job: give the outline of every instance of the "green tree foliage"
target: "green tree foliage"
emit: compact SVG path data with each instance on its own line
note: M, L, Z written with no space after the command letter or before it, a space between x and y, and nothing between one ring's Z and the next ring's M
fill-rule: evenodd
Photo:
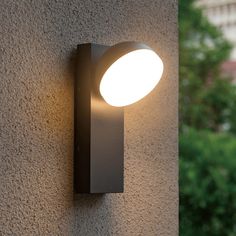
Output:
M184 124L199 129L207 129L219 132L226 123L232 131L235 132L235 119L232 113L235 109L236 97L235 89L229 78L223 78L220 72L220 64L227 59L231 50L231 46L224 38L219 30L208 22L207 18L203 17L202 10L196 7L193 0L180 0L179 5L179 26L180 60L180 118L181 130Z
M236 141L235 137L229 134L216 134L209 131L197 131L190 129L180 136L180 217L180 236L236 236L236 160L235 156L236 152Z
M202 15L202 10L196 7L193 0L179 0L179 36L180 58L180 144L179 148L180 152L180 236L236 236L236 137L236 89L229 78L224 78L220 71L221 63L226 60L230 52L231 48L230 44L224 39L220 31L210 24L206 18Z

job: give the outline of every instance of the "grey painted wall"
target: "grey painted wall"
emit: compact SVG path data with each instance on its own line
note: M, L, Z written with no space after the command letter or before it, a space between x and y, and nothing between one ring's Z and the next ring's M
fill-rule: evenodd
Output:
M0 0L0 7L0 206L0 235L72 235L93 236L102 235L135 236L139 235L150 236L176 236L178 232L178 186L177 139L178 83L177 0L47 0L24 0L18 1ZM135 40L145 42L155 49L163 59L165 67L164 76L156 89L142 101L125 108L125 194L109 194L102 196L80 196L73 199L72 183L73 157L73 69L72 56L77 44L85 42L93 42L111 45L124 40Z

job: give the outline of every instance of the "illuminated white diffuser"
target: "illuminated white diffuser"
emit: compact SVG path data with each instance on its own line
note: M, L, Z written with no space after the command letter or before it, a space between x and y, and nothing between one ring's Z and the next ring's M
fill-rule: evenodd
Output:
M109 104L113 106L120 107L124 106L129 105L138 101L144 97L152 91L158 83L161 78L163 71L163 63L159 56L152 50L146 47L141 49L133 50L120 57L111 64L106 70L101 79L99 89L102 96L105 101Z

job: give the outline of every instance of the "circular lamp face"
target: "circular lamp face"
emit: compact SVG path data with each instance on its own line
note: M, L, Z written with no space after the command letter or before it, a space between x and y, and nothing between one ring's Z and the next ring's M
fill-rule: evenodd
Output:
M138 101L144 97L153 90L158 83L162 75L163 71L163 63L159 56L151 49L144 48L140 49L134 50L123 55L111 64L107 69L103 75L100 84L100 92L105 101L109 104L113 106L119 107L129 105Z

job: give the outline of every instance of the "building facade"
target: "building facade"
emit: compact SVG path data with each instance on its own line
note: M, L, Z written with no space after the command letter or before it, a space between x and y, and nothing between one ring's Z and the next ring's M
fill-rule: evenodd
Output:
M0 151L0 236L53 236L57 235L68 236L135 236L139 235L150 236L178 236L178 88L178 2L171 0L132 0L117 1L113 0L59 0L55 1L35 0L27 1L9 0L0 0ZM125 186L124 193L116 194L74 194L73 190L74 154L74 77L76 48L78 44L89 42L107 45L112 45L125 41L143 41L158 53L164 62L165 72L158 86L143 100L125 108L124 151L124 166Z
M230 59L222 64L222 72L227 76L229 76L233 78L233 82L236 83L236 0L198 0L197 5L203 9L204 13L204 15L208 18L210 22L220 29L221 29L225 37L225 38L229 40L233 46L232 53L231 51Z
M232 43L234 48L233 49L231 54L231 58L232 60L236 60L236 0L199 0L198 2L198 6L202 7L204 11L204 14L208 17L209 21L221 29L226 38Z

